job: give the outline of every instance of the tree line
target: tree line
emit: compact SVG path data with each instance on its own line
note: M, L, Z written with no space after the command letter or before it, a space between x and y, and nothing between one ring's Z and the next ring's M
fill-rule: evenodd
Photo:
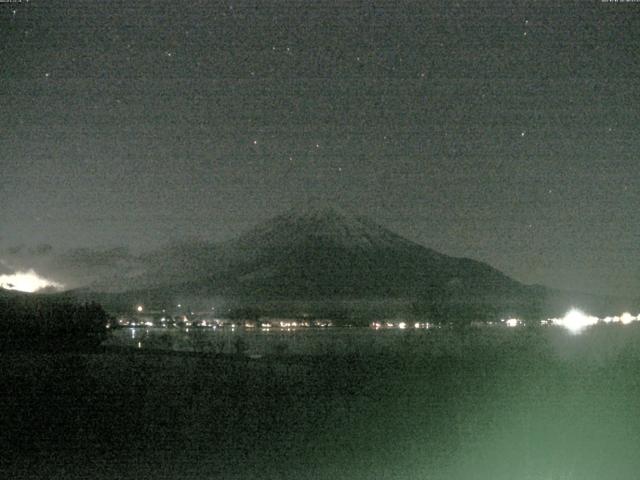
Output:
M43 295L39 296L23 295L0 297L0 349L14 349L74 350L95 348L105 339L109 317L100 305L94 302L84 303L77 303L67 298Z

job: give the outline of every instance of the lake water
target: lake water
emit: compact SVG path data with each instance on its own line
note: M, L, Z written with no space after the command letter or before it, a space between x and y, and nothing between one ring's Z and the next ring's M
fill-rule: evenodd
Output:
M7 353L1 355L0 384L4 385L0 478L23 479L93 478L97 480L251 479L282 480L394 480L633 479L640 470L640 380L640 325L587 329L582 335L572 335L561 329L482 328L463 331L342 329L279 331L124 329L114 331L108 343L134 348L90 354L55 354ZM148 348L196 351L220 347L232 351L240 338L246 351L266 356L255 361L233 356L138 354Z
M253 329L236 327L172 329L151 327L149 328L125 328L113 330L111 338L107 341L108 345L129 347L143 349L217 353L242 353L255 356L274 355L349 355L365 352L373 354L386 352L396 349L406 349L426 341L434 332L425 330L405 330L395 329L349 328L331 327L327 328Z

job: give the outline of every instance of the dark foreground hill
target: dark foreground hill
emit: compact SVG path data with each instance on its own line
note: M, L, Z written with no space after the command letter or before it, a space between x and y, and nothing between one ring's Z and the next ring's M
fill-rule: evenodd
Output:
M109 318L101 306L95 303L78 303L65 294L27 294L0 289L0 351L15 350L73 351L95 349L106 337L106 329Z

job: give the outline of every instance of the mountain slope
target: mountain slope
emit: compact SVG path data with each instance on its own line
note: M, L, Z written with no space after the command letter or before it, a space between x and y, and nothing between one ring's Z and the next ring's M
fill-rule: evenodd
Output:
M228 296L261 299L288 298L362 298L415 297L438 289L463 292L467 295L502 294L521 291L522 285L486 264L469 259L449 257L410 241L366 219L331 208L301 212L288 212L257 226L237 239L219 245L202 243L173 247L151 257L157 266L147 277L180 293Z
M338 314L351 318L355 309L368 312L358 318L386 315L411 315L437 320L464 319L495 320L509 315L535 319L563 315L571 306L582 306L592 313L606 315L638 302L559 291L540 286L523 285L484 263L470 259L450 257L408 240L365 218L333 208L312 208L291 211L258 225L236 239L217 244L201 241L178 243L139 257L144 273L123 283L119 293L97 293L95 289L75 292L83 300L95 300L114 310L126 310L140 302L168 308L179 303L188 303L191 307L217 305L241 310L247 306L264 314L277 315L296 314L302 311L318 315Z

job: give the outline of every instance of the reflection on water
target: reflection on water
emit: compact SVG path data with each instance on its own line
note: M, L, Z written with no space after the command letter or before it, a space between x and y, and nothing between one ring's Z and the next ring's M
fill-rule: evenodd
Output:
M411 343L410 336L415 341L430 334L426 331L376 330L369 328L341 328L319 329L300 328L274 329L213 328L195 328L173 329L149 327L145 328L129 328L115 329L106 344L112 346L130 347L139 349L231 354L241 353L249 356L280 355L341 355L352 354L364 351L371 353L381 352Z
M446 480L580 479L589 480L637 478L640 423L640 324L595 326L576 336L563 328L509 328L412 330L334 329L260 332L226 329L117 329L109 342L134 348L128 353L108 351L97 354L5 355L0 380L10 387L3 402L9 426L0 467L0 478L35 478L24 467L47 478L144 479L210 479L320 480L417 479ZM294 357L266 356L258 361L203 355L137 355L139 349L163 348L193 351L215 348L248 355L337 352L362 354ZM3 472L6 460L12 468Z

